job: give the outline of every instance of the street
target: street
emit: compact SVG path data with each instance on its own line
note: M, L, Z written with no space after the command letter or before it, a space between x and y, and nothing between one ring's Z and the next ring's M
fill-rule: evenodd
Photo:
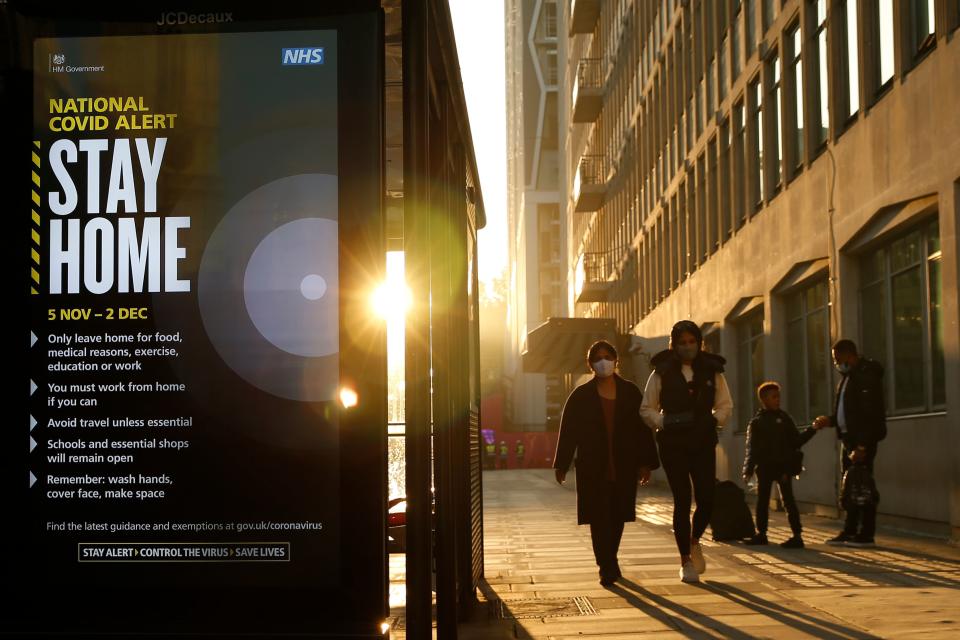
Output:
M522 638L732 638L946 638L960 635L960 550L940 541L880 530L877 549L831 547L822 543L839 530L838 521L806 514L804 520L807 550L783 550L776 544L790 536L784 513L771 513L770 547L711 543L708 532L703 542L709 568L699 585L682 584L678 577L678 561L670 527L671 505L665 488L640 488L636 523L626 525L619 556L624 578L611 590L599 586L587 527L576 526L573 473L563 488L554 483L552 470L496 471L484 474L485 587L482 596L488 607L473 623L462 628L461 638L517 637Z

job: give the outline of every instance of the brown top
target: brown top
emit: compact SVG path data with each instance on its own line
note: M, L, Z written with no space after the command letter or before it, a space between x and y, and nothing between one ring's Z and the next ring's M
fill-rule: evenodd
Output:
M616 399L606 398L602 396L600 398L602 407L607 435L608 454L607 481L615 481L614 449L613 437L615 425L615 415Z

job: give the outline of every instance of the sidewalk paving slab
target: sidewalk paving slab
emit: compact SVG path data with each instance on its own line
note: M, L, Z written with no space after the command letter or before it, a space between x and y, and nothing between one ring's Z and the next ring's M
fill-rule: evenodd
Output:
M876 548L833 547L823 544L841 529L836 519L804 515L805 550L785 550L775 544L791 536L784 514L772 511L768 546L756 547L710 541L709 532L702 542L709 567L698 585L679 582L679 561L671 529L672 505L668 491L661 487L640 488L636 523L626 523L619 558L624 578L608 589L599 585L587 526L577 526L573 477L563 487L554 483L552 470L509 470L484 473L485 578L474 618L459 628L461 640L516 638L625 640L671 638L753 638L846 640L864 638L960 638L960 549L948 542L881 528ZM391 571L391 579L402 579L402 571ZM392 636L403 637L402 628Z

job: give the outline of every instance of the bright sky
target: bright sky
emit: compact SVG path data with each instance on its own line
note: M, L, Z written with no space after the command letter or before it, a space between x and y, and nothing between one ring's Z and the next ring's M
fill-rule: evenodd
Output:
M450 0L450 4L474 146L479 168L481 187L487 218L487 227L479 232L479 278L488 284L507 267L506 162L505 73L504 42L504 0Z

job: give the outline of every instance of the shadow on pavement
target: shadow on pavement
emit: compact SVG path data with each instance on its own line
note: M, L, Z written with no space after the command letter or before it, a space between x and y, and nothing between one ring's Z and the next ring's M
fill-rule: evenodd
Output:
M623 597L625 601L644 613L670 627L684 633L704 631L693 623L718 631L723 637L738 640L749 640L755 636L713 619L675 602L668 597L655 594L630 580L622 578L608 590Z
M878 637L853 628L791 609L779 603L767 600L757 595L723 583L711 582L697 585L702 589L726 598L732 602L766 616L788 627L802 631L818 638L841 640Z
M869 548L840 547L822 550L808 548L802 551L784 551L776 548L760 549L754 547L744 549L744 553L735 555L743 564L803 587L826 586L843 586L938 587L960 589L960 562L911 551L894 550L881 547Z

